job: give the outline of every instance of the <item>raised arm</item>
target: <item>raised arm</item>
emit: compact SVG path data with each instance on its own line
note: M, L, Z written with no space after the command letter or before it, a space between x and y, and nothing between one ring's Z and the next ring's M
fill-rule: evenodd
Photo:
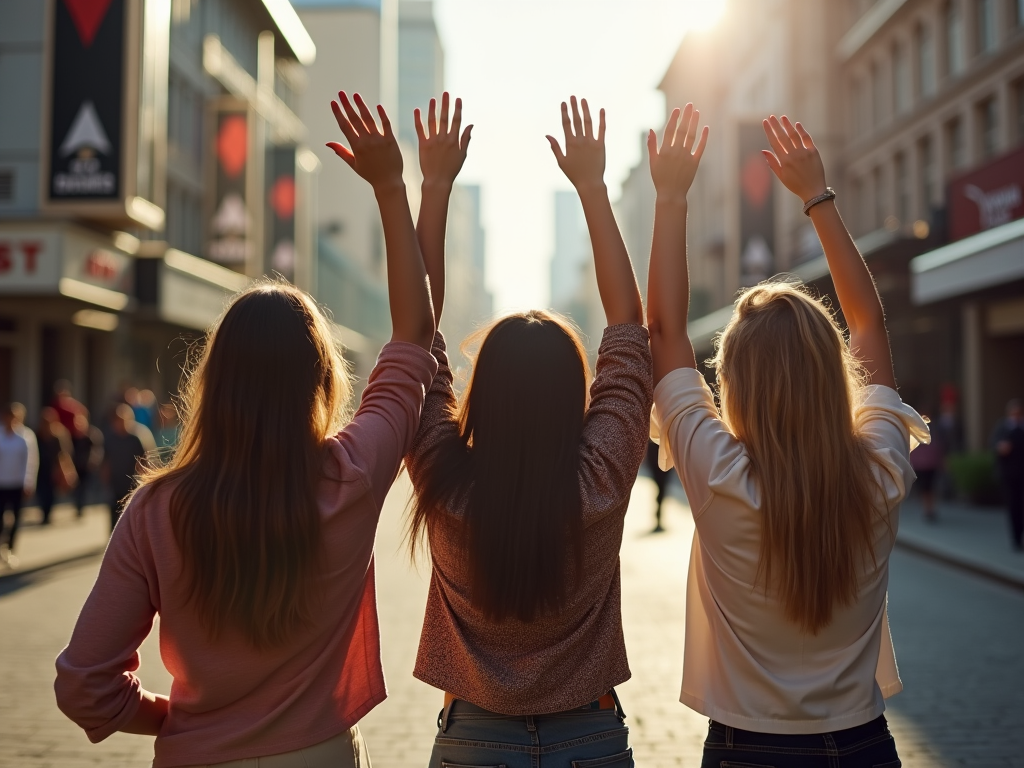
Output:
M850 347L853 354L866 367L871 383L895 388L890 348L884 318L883 308L870 272L840 216L834 198L810 207L809 214L825 253L840 304L850 332ZM785 115L780 120L774 115L763 121L763 127L774 152L763 150L769 166L787 188L805 203L825 192L827 187L823 163L810 135L798 121L795 125Z
M667 122L659 152L657 137L653 129L648 133L648 145L651 173L656 191L655 220L649 274L647 319L651 338L655 386L668 373L679 368L696 368L695 354L687 333L687 320L689 297L688 269L686 251L687 194L695 176L708 138L708 129L705 125L698 141L696 135L700 113L688 103L684 110L674 109Z
M402 156L387 115L381 106L376 107L383 127L379 129L371 112L359 94L354 95L355 107L344 92L339 92L339 102L332 101L331 106L337 122L351 149L337 142L327 142L328 146L358 174L372 185L380 212L385 237L389 298L393 329L392 340L411 342L429 351L435 327L425 270L410 211L402 174L403 166Z
M597 282L608 326L626 323L643 324L642 303L631 264L614 216L603 177L605 166L605 112L600 109L598 133L595 137L590 111L586 99L582 100L582 118L574 95L571 102L573 116L571 122L566 102L561 103L562 122L565 140L564 155L555 137L547 136L559 166L577 190L585 213L594 255Z
M449 95L446 91L442 97L439 124L437 118L437 99L430 99L427 127L424 127L420 110L415 109L415 123L419 141L419 160L423 178L421 203L416 228L416 232L429 281L435 322L440 324L445 292L445 238L449 201L454 182L465 161L473 125L468 125L460 135L462 116L462 100L456 99L451 123L449 127Z

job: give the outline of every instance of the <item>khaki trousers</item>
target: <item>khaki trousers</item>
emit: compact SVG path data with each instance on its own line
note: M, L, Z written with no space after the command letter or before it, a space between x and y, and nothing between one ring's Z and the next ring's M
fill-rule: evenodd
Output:
M371 768L370 759L357 725L348 730L332 738L309 747L290 752L260 757L243 759L203 766L198 766L194 768Z

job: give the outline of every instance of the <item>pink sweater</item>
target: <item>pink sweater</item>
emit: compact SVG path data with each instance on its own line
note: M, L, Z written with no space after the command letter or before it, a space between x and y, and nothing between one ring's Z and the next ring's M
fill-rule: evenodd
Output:
M173 678L169 713L155 742L154 768L215 763L290 751L310 746L347 730L387 696L381 663L373 570L373 544L381 507L416 431L424 398L437 366L430 354L413 344L393 342L383 348L353 421L329 441L319 496L327 570L321 577L322 610L314 625L274 651L256 651L231 630L211 642L185 598L181 559L167 512L168 489L142 489L128 507L111 537L96 583L83 608L70 642L57 659L56 697L60 709L98 743L123 726L135 715L141 698L138 649L160 614L160 646L163 662Z

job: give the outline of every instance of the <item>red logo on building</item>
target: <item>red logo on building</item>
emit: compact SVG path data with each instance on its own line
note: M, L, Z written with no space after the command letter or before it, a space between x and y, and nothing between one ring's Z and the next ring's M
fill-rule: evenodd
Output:
M94 40L97 32L111 4L111 0L63 0L66 6L84 48L89 48Z

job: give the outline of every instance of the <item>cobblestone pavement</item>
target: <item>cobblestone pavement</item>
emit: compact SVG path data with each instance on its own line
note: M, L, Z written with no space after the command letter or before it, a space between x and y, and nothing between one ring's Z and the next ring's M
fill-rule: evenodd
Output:
M905 767L1024 765L1024 731L1018 723L1024 708L1024 656L1024 595L900 551L892 559L890 614L905 691L890 701L889 717ZM698 766L706 720L678 703L683 633L683 594L692 522L683 504L669 500L665 534L649 535L652 484L641 478L636 487L623 547L623 613L633 678L618 689L628 717L638 767ZM148 766L152 753L150 738L118 734L95 746L55 708L52 692L53 660L66 640L96 574L97 560L0 581L0 664L4 694L0 699L0 767ZM424 765L429 754L441 694L411 677L426 590L428 567L411 568L401 540L406 485L400 484L386 506L378 539L377 578L389 699L367 716L361 724L376 768ZM165 692L170 684L152 635L143 647L141 677L148 688Z

